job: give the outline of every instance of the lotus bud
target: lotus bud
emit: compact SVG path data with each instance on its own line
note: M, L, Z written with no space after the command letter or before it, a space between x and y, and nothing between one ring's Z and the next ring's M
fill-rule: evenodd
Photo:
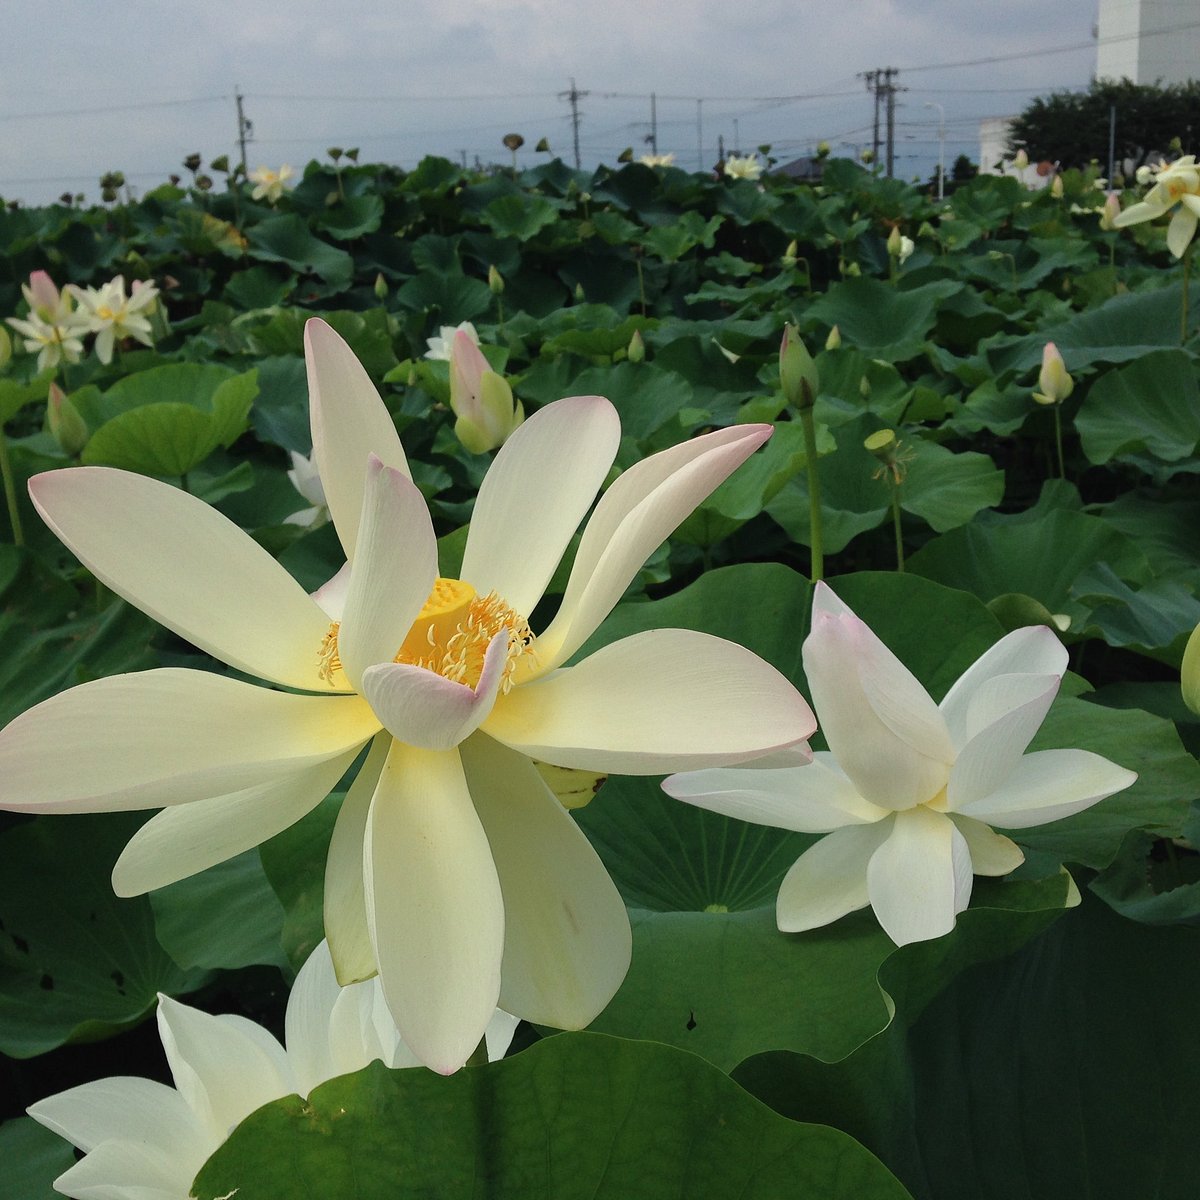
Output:
M1023 171L1029 167L1029 160L1027 152L1025 148L1019 148L1013 158L1012 163L1014 168L1019 171Z
M839 326L835 324L831 329L827 337L825 344L825 350L830 351L840 349L842 342Z
M53 322L60 300L60 292L45 270L37 270L30 274L28 285L21 287L30 309L43 319Z
M467 333L460 329L455 333L452 343L450 362L450 404L457 418L455 432L466 449L472 453L484 453L501 445L525 417L520 403L515 404L510 386L499 374L491 369L486 359Z
M1153 176L1153 170L1148 164L1137 167L1135 175L1136 181L1140 186L1144 186L1150 182Z
M869 379L865 374L860 377L859 386L859 390L860 396L864 399L868 399L872 391L872 387Z
M76 457L86 445L90 435L86 423L80 413L57 383L51 383L49 391L47 405L47 429L62 451L70 457Z
M870 149L865 149L860 153L860 158L863 163L868 165L874 162L875 156L874 151Z
M819 159L825 159L831 154L831 147L828 141L823 140L818 143L816 150L816 157Z
M1054 343L1047 343L1044 348L1042 365L1038 382L1039 391L1033 393L1034 399L1039 403L1048 405L1061 403L1072 393L1074 384L1073 379L1067 371L1062 357Z
M583 286L581 282L577 282L574 289L574 299L576 303L583 303L585 299L585 294Z
M932 238L936 236L936 232L933 226L927 221L923 221L917 231L918 236L925 238Z
M385 300L389 291L387 283L381 272L376 275L373 288L376 299L381 302Z
M1177 135L1170 140L1169 149L1176 154L1182 154L1182 143L1181 138Z
M1183 699L1188 708L1194 713L1200 716L1200 624L1193 631L1186 645L1181 666L1181 686Z
M645 343L639 330L634 330L627 349L627 358L630 363L641 363L645 357Z
M547 137L541 137L535 147L535 152L544 153L550 153L550 146Z
M5 327L0 326L0 372L6 368L12 357L12 343L11 338Z
M894 226L891 230L887 239L887 251L890 257L895 258L899 258L902 247L902 236L898 226Z
M494 265L489 265L488 274L488 286L492 294L498 296L503 293L505 286L504 280L501 274Z
M1051 184L1050 190L1052 196L1056 199L1062 199L1064 195L1064 187L1061 175L1056 174Z
M819 375L817 367L800 336L796 326L790 323L785 326L779 353L781 386L788 403L802 410L812 408L819 390Z
M1109 191L1107 195L1100 214L1099 223L1102 230L1109 231L1116 228L1115 222L1121 211L1120 199L1117 191Z
M845 265L843 274L848 277L857 277L861 276L861 266L857 261L853 261Z
M794 239L789 242L781 259L783 265L789 268L794 267L797 261L798 255L798 242Z

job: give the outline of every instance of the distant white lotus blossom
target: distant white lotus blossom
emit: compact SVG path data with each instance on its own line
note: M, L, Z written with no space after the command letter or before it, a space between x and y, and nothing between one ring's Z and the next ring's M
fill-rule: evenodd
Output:
M47 273L40 270L31 273L28 283L20 285L29 309L27 318L8 317L7 322L22 338L25 352L38 354L37 368L39 372L56 367L62 362L74 363L80 360L84 352L82 338L88 330L87 317L76 311L74 297L69 287L60 292Z
M310 528L314 528L327 523L330 517L324 490L315 461L315 453L306 456L291 450L292 468L286 473L296 491L312 506L293 513L285 519L285 523Z
M467 321L455 326L441 326L438 335L426 339L428 348L424 356L427 360L442 361L450 361L453 343L456 333L463 332L478 347L480 343L479 336L473 323Z
M148 346L153 345L152 329L146 314L152 311L159 293L153 282L135 281L132 286L132 294L126 296L124 275L120 275L98 288L69 286L79 304L79 315L86 323L86 329L96 335L95 350L101 362L107 364L111 362L116 339L132 338Z
M754 180L758 180L763 173L763 165L759 160L757 154L742 157L734 155L727 156L724 165L724 172L727 177Z
M873 632L822 582L814 592L812 629L803 646L803 662L820 725L830 749L805 766L713 769L671 776L662 786L677 799L736 818L795 831L828 834L800 857L784 878L777 900L777 924L784 932L810 931L870 904L885 931L899 946L948 934L969 902L974 874L1004 876L1024 861L1021 849L990 826L1017 829L1039 825L1076 813L1133 784L1137 775L1092 752L1066 749L1024 753L1057 694L1068 656L1055 634L1046 627L1020 628L1000 640L960 676L939 705Z
M27 1109L31 1117L84 1152L82 1159L53 1181L56 1191L75 1200L185 1200L201 1167L245 1118L262 1105L296 1092L304 1098L326 1080L357 1071L376 1059L393 1069L418 1065L389 1016L377 979L341 988L337 982L327 944L323 940L300 970L288 1001L285 1023L286 1049L257 1024L237 1015L213 1015L159 995L158 1028L175 1087L139 1077L116 1077L93 1081L41 1100ZM501 1059L510 1045L517 1019L497 1010L486 1033L489 1060Z
M664 153L662 154L647 154L639 156L638 161L642 164L652 168L659 167L666 167L674 165L676 157L675 153Z
M261 166L248 173L248 180L255 185L250 196L254 200L266 199L270 203L274 204L280 199L290 180L295 174L294 170L289 164L282 164L278 171Z

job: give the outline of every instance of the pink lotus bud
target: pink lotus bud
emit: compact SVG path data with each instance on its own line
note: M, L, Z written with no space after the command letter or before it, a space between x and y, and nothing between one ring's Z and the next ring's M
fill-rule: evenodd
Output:
M61 300L59 290L45 270L31 272L28 285L22 289L31 309L45 320L52 321Z
M1121 211L1120 197L1116 191L1109 191L1106 196L1105 202L1100 214L1100 229L1107 231L1116 228L1115 222Z

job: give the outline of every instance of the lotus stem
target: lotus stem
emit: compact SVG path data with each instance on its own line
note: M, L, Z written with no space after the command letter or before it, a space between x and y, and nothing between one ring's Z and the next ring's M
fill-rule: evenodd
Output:
M812 407L801 409L800 414L803 428L806 454L806 465L809 487L810 521L811 580L815 583L823 579L824 572L819 473L815 426Z
M899 495L899 485L889 477L895 546L897 562L897 571L903 573L905 569L901 524L901 513Z
M1181 303L1181 321L1180 344L1185 344L1188 336L1190 264L1191 264L1191 246L1184 251L1183 262L1183 273Z
M1061 402L1053 405L1055 430L1056 452L1060 479L1065 479L1065 468L1063 450L1061 414Z
M13 534L14 544L19 547L24 546L24 537L17 502L16 487L7 448L7 442L2 428L0 428L0 475L2 475L5 498Z

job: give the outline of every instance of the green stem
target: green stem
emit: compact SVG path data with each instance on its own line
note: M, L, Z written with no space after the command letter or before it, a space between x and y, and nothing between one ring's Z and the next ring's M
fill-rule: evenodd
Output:
M1056 448L1060 479L1065 479L1065 470L1062 437L1061 412L1061 402L1053 404L1054 413Z
M1180 345L1186 344L1188 332L1189 304L1189 289L1191 254L1190 244L1183 255L1183 277L1181 301L1181 320Z
M901 524L901 512L899 498L899 485L892 481L890 486L895 545L897 562L897 571L903 573L905 569Z
M497 325L504 325L504 311L502 297L498 294L496 296L497 320Z
M0 474L3 478L4 493L12 528L14 545L21 546L25 544L17 502L16 486L7 449L7 441L2 429L0 427Z
M806 455L806 466L809 486L810 518L811 579L814 583L824 578L824 564L818 458L814 416L811 408L804 408L800 414L803 427Z
M645 318L647 309L642 264L640 258L635 258L635 262L637 269L641 314Z

